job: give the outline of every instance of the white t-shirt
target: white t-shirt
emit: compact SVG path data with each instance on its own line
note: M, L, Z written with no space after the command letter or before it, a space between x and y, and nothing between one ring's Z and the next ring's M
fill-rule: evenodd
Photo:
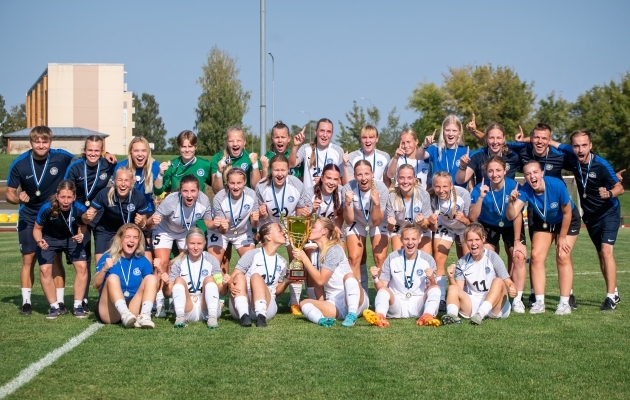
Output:
M197 201L190 207L183 206L181 196L179 192L173 192L166 197L157 208L156 213L160 215L162 219L156 228L159 231L167 233L171 238L176 239L184 237L190 227L194 227L197 221L201 219L206 220L213 220L212 209L209 198L203 193L199 191Z
M245 187L240 199L232 199L228 196L228 192L224 189L216 194L213 200L214 217L227 218L229 221L228 236L236 236L252 232L252 228L249 218L251 211L258 211L259 205L255 191L250 188ZM236 221L236 227L233 225Z
M463 223L455 219L455 213L458 211L462 211L464 215L468 218L471 200L469 192L465 189L454 185L456 192L456 199L454 201L452 191L448 200L440 200L439 198L435 197L432 204L434 211L439 211L437 224L456 232L462 231L467 227Z
M201 293L203 286L203 282L206 277L222 273L219 262L217 261L215 257L204 251L199 261L193 262L189 260L188 256L178 260L173 263L169 276L169 281L173 283L178 276L182 278L187 282L189 294L197 294Z
M427 282L425 271L428 267L434 271L434 277L437 273L437 269L435 261L430 255L418 249L416 258L410 260L405 258L404 249L402 249L389 254L385 261L381 272L380 279L388 282L388 287L395 294L404 296L408 293L412 296L423 296L426 290Z
M315 156L313 153L310 143L306 143L299 148L296 156L304 164L304 171L303 182L306 187L310 187L314 185L313 174L318 174L317 176L321 177L322 171L326 164L337 164L343 176L343 156L344 152L342 148L336 144L330 143L326 149L320 149L316 147L316 162L314 167L310 166L311 157Z
M345 209L345 193L348 191L352 191L354 195L353 201L354 217L354 222L364 226L373 225L370 223L371 201L370 195L371 193L371 189L366 192L362 192L357 181L353 180L344 186L342 192L343 206ZM385 213L387 205L388 189L382 181L375 180L374 183L379 193L380 203L380 209ZM385 217L380 225L386 224Z
M421 188L415 187L413 190L413 198L407 202L402 198L398 196L396 192L389 193L388 197L386 213L386 218L393 217L396 219L396 228L394 232L399 232L400 228L406 223L409 222L413 223L417 215L422 214L426 218L430 217L432 213L431 208L431 202L429 194Z
M324 284L325 298L328 300L334 301L338 294L345 291L343 279L345 275L353 272L343 249L340 245L336 245L329 248L322 260L319 256L320 252L319 248L315 249L311 254L311 262L319 271L323 268L334 272L333 273L329 280Z
M489 290L493 280L497 275L500 279L504 280L510 277L500 256L496 253L488 249L484 249L484 256L478 261L474 261L470 253L459 259L456 266L455 281L466 281L465 289L467 293L473 296L485 296Z
M360 160L364 159L368 161L372 166L373 174L375 180L383 181L383 177L385 174L387 169L390 162L390 155L376 148L371 155L366 156L361 148L349 154L349 160L353 170L355 164ZM350 180L354 179L354 174L347 178Z
M251 291L250 280L252 275L259 274L265 282L274 300L276 295L276 290L278 283L283 281L287 271L287 261L281 256L277 254L273 256L265 255L262 248L257 248L248 251L240 258L235 268L243 272L246 278L248 291Z
M269 180L257 183L255 191L259 205L266 204L268 212L268 217L260 220L261 226L266 223L271 222L280 223L280 213L285 216L295 216L297 208L310 206L310 200L307 196L302 183L299 179L291 175L286 177L285 184L282 188L278 188Z

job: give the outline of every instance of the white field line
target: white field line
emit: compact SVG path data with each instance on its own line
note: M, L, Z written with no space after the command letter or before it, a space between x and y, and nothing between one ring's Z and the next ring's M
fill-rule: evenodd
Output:
M104 325L100 323L94 323L81 333L78 335L72 338L61 347L49 353L42 359L32 364L21 372L16 378L0 388L0 400L11 394L35 377L45 368L57 360L57 359L77 346L93 334Z

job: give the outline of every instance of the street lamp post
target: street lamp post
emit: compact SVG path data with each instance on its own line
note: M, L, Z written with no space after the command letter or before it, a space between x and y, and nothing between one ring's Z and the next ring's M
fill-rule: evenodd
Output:
M276 123L275 116L275 59L271 52L267 53L271 56L272 60L272 123L274 124Z
M309 118L308 122L309 130L309 141L312 141L312 136L311 121L311 116L309 112L304 111L300 111L300 113L307 114Z
M363 97L359 97L359 99L364 100L366 100L370 102L370 107L373 108L373 106L371 100L368 98Z

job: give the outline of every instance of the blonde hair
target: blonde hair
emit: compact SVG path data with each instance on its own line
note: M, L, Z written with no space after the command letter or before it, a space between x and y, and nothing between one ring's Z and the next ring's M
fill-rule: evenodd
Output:
M128 154L128 166L131 167L137 168L132 157L132 149L134 144L139 143L143 143L147 151L147 159L143 168L144 184L144 190L146 194L151 194L153 191L153 183L152 166L153 160L150 146L148 140L143 137L136 137L129 143ZM135 175L135 170L133 174Z
M125 234L128 229L133 229L138 232L139 238L138 245L134 253L134 257L139 257L144 256L145 250L145 239L142 230L138 226L133 223L127 223L120 227L115 235L112 240L110 248L108 250L111 259L113 260L114 264L118 262L121 256L122 246L122 241Z
M224 149L223 156L222 158L226 160L226 165L224 169L222 179L225 186L225 184L227 173L232 167L232 162L231 157L228 150L228 146L227 142L229 137L229 134L233 132L240 132L245 141L245 134L241 126L235 126L230 127L226 129L226 145ZM227 163L227 161L229 158L231 162ZM242 150L245 151L245 145Z
M206 236L205 235L201 229L195 226L196 227L191 227L186 234L186 244L189 237L194 236L199 236L203 237L204 243L204 248L205 246L206 240ZM183 259L189 255L189 251L187 247L184 251L182 251L174 258L169 262L169 266L171 266L176 262ZM202 256L203 258L203 254L202 252Z
M31 130L29 134L30 140L32 142L39 139L42 139L46 141L51 141L53 135L52 131L49 127L42 125L38 126L36 126Z
M327 237L328 241L324 245L319 251L320 260L323 261L328 250L332 247L336 245L341 243L341 239L338 232L335 227L331 219L321 216L316 219L316 222L320 222L324 228L328 230L328 235Z
M419 236L420 238L421 233L420 228L417 224L409 222L408 222L403 225L403 226L400 231L400 234L401 240L404 235L405 232L410 231L415 231Z
M402 131L400 135L400 139L403 135L407 134L411 135L416 142L417 144L419 140L416 133L413 129L406 129Z
M482 241L485 241L486 237L486 232L482 224L481 224L477 222L472 223L466 227L463 234L464 240L467 240L467 238L470 233L474 233L478 235Z
M444 178L448 179L448 180L451 185L451 196L453 203L456 207L451 207L450 213L452 218L456 212L457 198L457 194L455 185L453 184L452 177L449 172L445 171L439 171L433 175L433 183L438 178ZM436 201L434 209L438 210L439 199L437 195L435 197Z
M117 169L115 174L114 177L114 185L111 186L109 190L107 195L108 203L109 207L114 205L114 199L113 199L115 192L116 194L116 189L115 185L116 177L120 172L124 172L129 174L132 179L134 178L135 174L133 170L127 166L128 167L122 167ZM133 191L134 187L132 182L129 195L131 196L131 192Z
M400 186L396 186L389 189L389 193L395 193L395 201L392 205L395 211L399 211L404 210L403 195ZM420 183L416 177L416 182L412 190L412 196L419 199L420 198L419 189L421 187ZM397 179L400 171L404 169L408 169L412 171L412 174L415 178L415 169L411 165L407 164L402 164L398 169L396 175ZM411 206L413 207L413 203Z
M455 115L452 114L447 116L444 120L442 124L437 146L438 146L438 159L441 159L442 155L442 151L445 147L446 144L444 138L444 130L447 126L452 124L456 125L459 131L459 135L457 141L457 145L464 145L463 136L463 125L460 119Z
M360 137L364 135L373 135L377 137L379 136L378 129L374 126L369 124L367 125L366 125L362 128L360 133Z

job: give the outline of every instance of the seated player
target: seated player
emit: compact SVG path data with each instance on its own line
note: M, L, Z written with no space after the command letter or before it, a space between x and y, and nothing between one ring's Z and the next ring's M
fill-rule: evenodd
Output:
M428 254L418 249L421 238L420 228L416 224L408 223L402 227L400 232L403 248L389 254L380 273L377 267L372 267L370 270L377 293L375 301L375 312L366 309L363 314L366 320L372 324L384 327L390 325L385 316L391 318L418 318L417 325L422 326L440 326L440 321L435 318L437 314L440 300L440 290L435 280L436 266L434 259Z
M442 318L442 324L447 325L461 322L460 316L470 319L471 324L480 325L484 318L506 319L510 313L510 303L507 296L514 297L516 294L516 289L509 275L501 258L494 252L484 247L485 235L484 227L478 223L472 223L465 229L464 238L470 252L458 260L457 265L453 264L448 268L449 285L447 299L447 313Z

